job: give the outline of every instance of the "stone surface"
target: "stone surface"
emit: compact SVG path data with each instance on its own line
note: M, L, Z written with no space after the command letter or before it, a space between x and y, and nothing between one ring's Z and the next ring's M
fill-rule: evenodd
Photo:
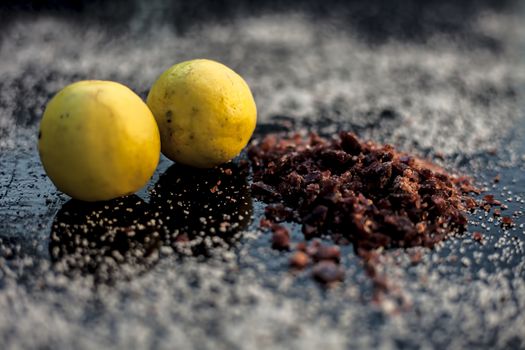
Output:
M106 25L45 12L14 17L2 27L0 53L0 345L1 349L38 348L197 348L229 349L234 348L417 348L525 348L525 219L523 215L525 194L523 89L525 78L523 15L517 7L498 11L488 8L468 17L468 29L455 36L453 31L427 30L420 41L393 36L374 43L357 24L358 18L334 19L296 11L232 17L226 21L202 21L181 31L167 21L158 21L147 11L119 24L126 30L109 31ZM312 128L326 136L346 128L365 138L394 144L401 149L428 157L454 171L471 175L508 207L500 215L513 217L514 226L502 228L498 220L481 210L470 217L469 233L449 240L435 249L390 250L378 255L381 275L391 292L385 294L367 275L366 265L349 246L341 250L341 265L345 271L345 281L329 289L322 288L305 273L290 273L288 266L291 252L272 250L271 236L258 229L265 206L253 200L252 221L227 245L220 238L178 236L176 243L160 241L155 262L144 266L141 259L122 260L117 252L101 262L116 267L102 282L89 272L72 270L63 261L50 258L51 224L69 198L58 193L44 174L35 147L38 122L46 102L61 87L78 79L109 79L124 83L144 97L159 73L177 61L203 56L224 62L243 75L252 87L259 111L258 135L274 130ZM148 204L150 192L171 163L164 158L149 186L138 194ZM289 225L292 245L303 240L298 227ZM205 255L193 256L192 242L208 247ZM477 231L483 236L482 244L471 236ZM200 204L188 201L188 208ZM136 254L144 253L138 244Z

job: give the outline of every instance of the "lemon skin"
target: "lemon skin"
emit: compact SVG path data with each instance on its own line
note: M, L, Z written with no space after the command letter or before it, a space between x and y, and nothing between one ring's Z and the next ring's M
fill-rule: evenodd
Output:
M154 115L160 129L162 153L173 161L199 168L210 168L228 161L236 157L247 144L255 128L257 116L256 105L249 87L242 77L223 64L208 59L197 59L176 64L165 71L152 86L147 98L147 103Z
M154 172L160 158L160 140L159 131L154 118L148 107L135 93L125 86L114 81L79 81L66 87L53 97L46 107L40 126L38 147L41 161L47 174L59 190L74 198L86 201L98 201L107 200L133 193L145 185Z

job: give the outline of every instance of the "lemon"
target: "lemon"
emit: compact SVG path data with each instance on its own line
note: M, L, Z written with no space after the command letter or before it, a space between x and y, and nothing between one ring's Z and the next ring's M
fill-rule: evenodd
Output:
M40 126L39 141L38 145L41 161L47 174L58 189L74 198L86 201L97 201L110 199L133 193L145 185L154 172L160 158L160 140L159 131L152 113L140 97L128 88L116 82L104 81L80 81L67 86L53 97L46 107Z
M248 142L255 128L257 115L255 102L249 87L242 77L221 63L205 59L196 59L176 64L166 70L153 85L147 97L147 103L154 115L160 129L162 153L174 161L195 167L208 168L227 162L239 154Z

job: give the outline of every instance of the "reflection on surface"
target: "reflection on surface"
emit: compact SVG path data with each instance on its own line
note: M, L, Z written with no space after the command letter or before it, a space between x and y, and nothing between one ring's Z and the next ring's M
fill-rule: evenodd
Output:
M162 175L152 191L150 205L135 195L104 202L90 203L73 200L67 201L57 214L52 225L50 237L49 250L52 261L56 263L57 269L69 274L80 273L93 274L98 281L110 281L117 277L126 277L143 271L158 260L160 246L171 247L163 252L174 252L179 255L209 256L212 249L220 247L229 248L236 237L236 233L246 227L250 221L252 213L252 204L248 185L246 181L246 171L233 163L216 168L203 170L185 167L180 165L173 165ZM123 269L123 264L129 268Z
M107 280L112 278L115 271L120 270L119 265L126 264L139 267L139 271L154 262L158 256L157 249L160 245L160 237L151 221L147 203L138 197L134 195L105 202L90 203L74 200L68 201L56 215L51 230L49 250L51 258L54 262L60 262L59 266L66 272L80 271L94 274L97 279Z
M249 186L246 180L247 170L234 163L230 163L211 169L198 169L176 164L172 165L160 178L153 189L150 202L152 212L156 218L160 218L163 236L178 253L208 256L212 247L228 247L235 239L236 233L245 228L250 222L252 213L252 205Z

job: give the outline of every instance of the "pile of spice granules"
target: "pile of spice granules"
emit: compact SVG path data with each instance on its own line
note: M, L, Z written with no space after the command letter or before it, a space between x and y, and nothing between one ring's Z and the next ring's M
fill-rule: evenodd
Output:
M306 138L298 134L291 136L268 135L250 146L248 153L254 171L252 188L254 195L268 202L261 226L269 228L273 231L272 246L277 249L290 249L289 232L277 222L290 221L300 222L305 239L328 235L335 245L352 243L357 253L366 260L370 252L379 248L412 247L432 247L452 234L463 231L467 223L466 211L475 209L479 204L468 193L480 193L466 177L459 177L449 174L439 166L396 150L391 145L380 145L359 140L352 132L341 132L338 138L327 140L313 133ZM314 240L311 244L299 243L291 260L291 265L296 268L305 268L311 261L315 264L312 270L313 278L328 283L342 279L337 247L325 246ZM326 259L318 256L319 250L331 252Z

